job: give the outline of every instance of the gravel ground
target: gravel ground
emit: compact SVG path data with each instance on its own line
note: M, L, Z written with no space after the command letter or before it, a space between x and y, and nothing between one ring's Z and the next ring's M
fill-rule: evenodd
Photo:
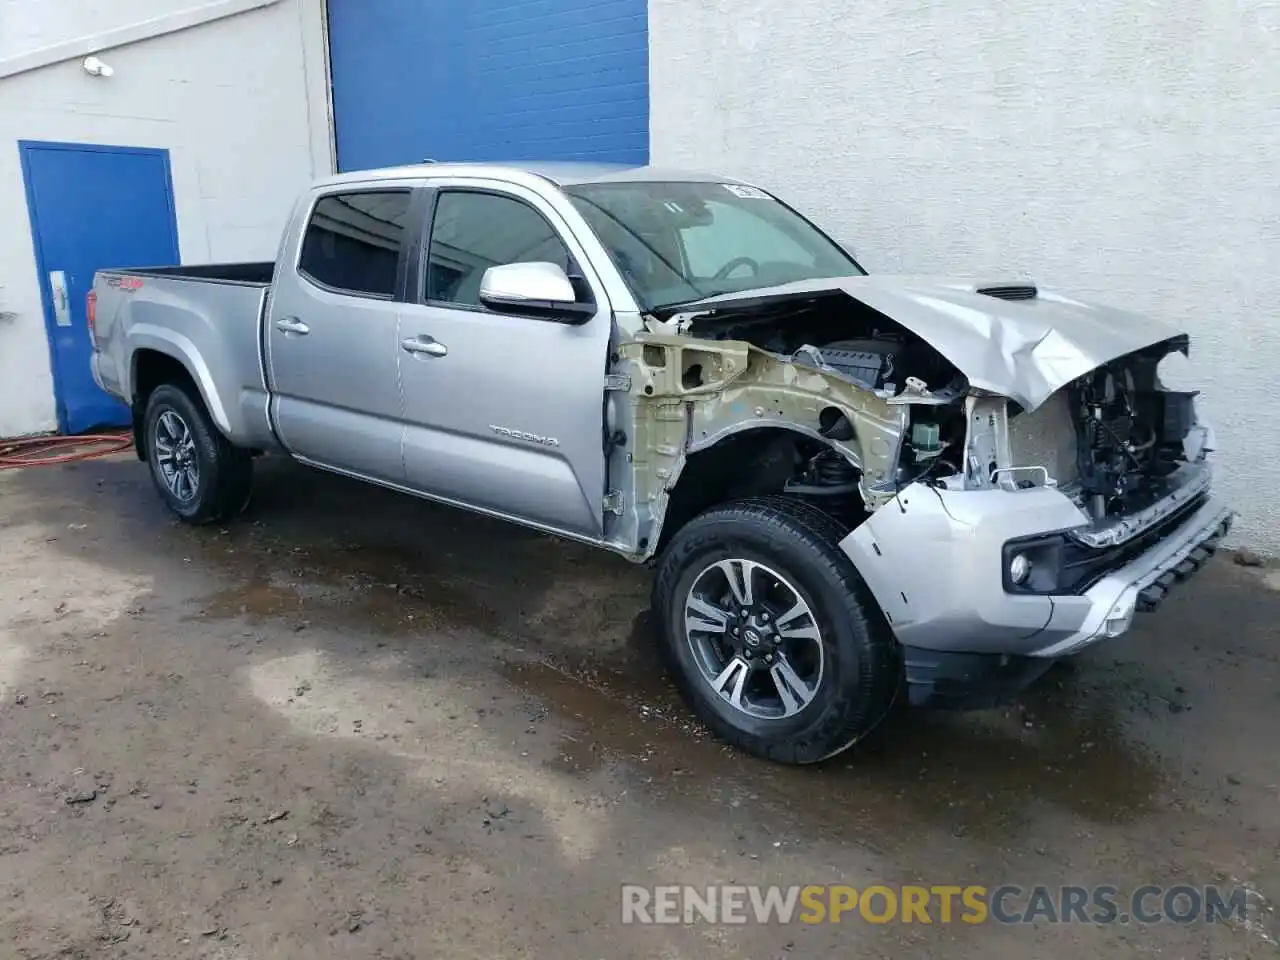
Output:
M125 455L66 467L0 473L0 957L25 958L606 958L949 957L1268 957L1280 954L1271 896L1280 897L1280 659L1277 572L1216 561L1124 640L1105 644L1056 669L1007 711L908 715L880 742L819 768L789 769L751 761L708 739L676 700L656 665L646 611L648 574L609 555L273 460L261 461L254 505L234 525L190 530L169 520L137 460ZM1116 885L1221 884L1249 889L1246 917L1210 924L886 924L626 926L620 922L621 885L734 883Z

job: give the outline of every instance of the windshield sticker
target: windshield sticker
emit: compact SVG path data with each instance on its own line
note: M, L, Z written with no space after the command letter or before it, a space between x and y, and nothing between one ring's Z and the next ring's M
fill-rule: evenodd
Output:
M723 184L722 186L728 191L739 198L746 199L770 199L768 194L756 187L740 184Z

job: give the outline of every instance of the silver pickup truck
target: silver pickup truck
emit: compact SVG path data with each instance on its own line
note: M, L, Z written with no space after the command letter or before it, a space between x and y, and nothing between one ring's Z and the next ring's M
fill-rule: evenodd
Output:
M653 601L664 657L687 702L718 736L750 752L789 764L820 761L858 742L903 698L916 705L989 706L1029 684L1056 659L1120 634L1212 555L1233 514L1210 494L1212 431L1197 416L1194 393L1166 388L1157 369L1168 355L1188 352L1188 337L1137 315L1079 302L1025 282L868 275L845 248L763 188L729 178L625 167L426 164L325 178L300 197L273 263L100 272L91 295L97 383L133 406L137 449L170 509L190 523L229 519L249 501L253 458L265 452L588 543L657 567Z

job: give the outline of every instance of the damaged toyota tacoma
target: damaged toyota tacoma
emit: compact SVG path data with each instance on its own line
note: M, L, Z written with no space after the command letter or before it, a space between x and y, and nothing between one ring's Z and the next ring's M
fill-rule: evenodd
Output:
M764 189L733 179L629 167L429 164L333 176L299 198L274 262L101 271L89 303L96 382L133 406L137 449L170 509L191 524L230 518L248 503L254 456L285 453L306 464L592 544L656 567L653 606L664 660L688 704L719 737L754 754L789 763L816 762L848 748L879 724L895 705L991 706L1031 682L1057 659L1120 634L1205 562L1229 528L1233 513L1211 494L1212 431L1198 414L1195 394L1162 383L1162 362L1189 349L1187 335L1127 312L1086 304L1017 279L969 280L867 274L844 247Z

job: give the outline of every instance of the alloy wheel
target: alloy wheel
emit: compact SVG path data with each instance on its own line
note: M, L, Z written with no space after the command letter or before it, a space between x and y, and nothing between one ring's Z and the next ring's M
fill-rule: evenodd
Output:
M825 662L821 633L812 610L797 588L785 576L756 561L732 558L717 561L704 568L693 581L685 600L684 623L686 638L702 679L730 706L758 720L781 720L797 715L813 701L821 687Z
M168 409L163 411L156 420L153 432L153 444L156 461L162 479L169 492L180 501L186 503L194 499L199 488L200 468L193 434L184 419L174 410Z

